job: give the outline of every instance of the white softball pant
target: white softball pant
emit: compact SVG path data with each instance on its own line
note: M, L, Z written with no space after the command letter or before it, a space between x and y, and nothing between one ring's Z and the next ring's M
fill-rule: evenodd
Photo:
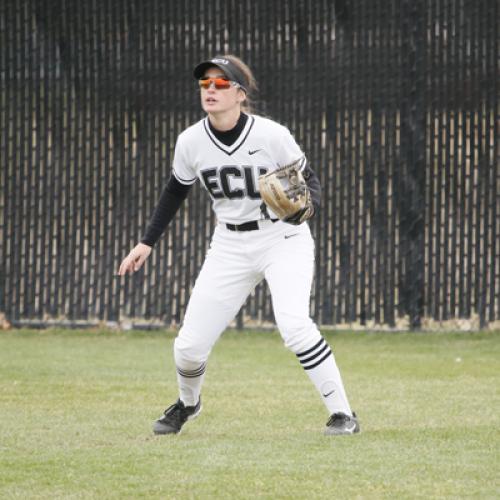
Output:
M182 327L175 341L174 348L176 364L188 373L205 364L213 346L227 326L234 318L251 292L263 278L267 281L271 294L276 323L286 346L296 354L321 340L320 332L309 316L310 295L314 266L314 243L307 223L295 226L279 221L274 223L267 220L259 222L260 230L240 232L230 231L223 223L217 226L207 255L191 295Z

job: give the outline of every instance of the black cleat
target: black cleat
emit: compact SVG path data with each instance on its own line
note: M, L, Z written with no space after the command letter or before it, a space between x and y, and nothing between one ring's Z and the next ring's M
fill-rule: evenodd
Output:
M358 433L360 432L360 427L355 413L351 416L341 412L336 413L332 414L326 425L324 432L325 435L348 435Z
M175 434L180 433L181 430L186 421L197 417L201 411L201 397L195 406L185 406L183 402L179 399L177 402L166 409L163 416L154 423L153 430L154 434Z

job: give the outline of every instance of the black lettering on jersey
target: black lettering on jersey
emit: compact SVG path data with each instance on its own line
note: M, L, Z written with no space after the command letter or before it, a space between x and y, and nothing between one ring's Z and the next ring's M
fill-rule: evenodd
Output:
M215 168L209 168L201 171L201 175L206 188L214 199L219 199L223 198L232 199L241 199L245 197L252 199L260 199L257 180L253 177L253 166L225 165L219 169ZM243 179L244 183L244 189L236 188L232 188L230 180L231 177ZM264 167L257 167L259 176L268 172L268 168Z
M220 190L220 186L217 177L217 168L211 168L202 171L201 174L206 188L213 198L216 199L224 198L224 193Z
M247 189L247 196L251 199L260 199L260 194L258 190L256 185L257 181L254 178L253 174L253 170L251 166L243 166L244 171L245 181ZM265 167L258 167L259 172L258 176L263 175L269 170Z
M226 198L231 199L240 199L244 197L244 191L241 189L231 189L228 177L232 176L240 178L242 177L242 173L240 169L236 166L225 166L221 168L219 173L223 192Z

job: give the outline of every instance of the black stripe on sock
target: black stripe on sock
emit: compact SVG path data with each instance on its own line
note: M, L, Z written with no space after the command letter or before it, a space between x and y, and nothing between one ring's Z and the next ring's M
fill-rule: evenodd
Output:
M203 373L205 369L205 366L203 365L198 368L194 370L185 370L178 368L177 369L177 370L180 374L188 376L191 375L197 375Z
M204 374L204 369L203 371L199 373L189 374L182 372L178 371L178 372L182 377L189 378L196 378Z
M320 340L316 345L315 345L311 348L301 353L296 354L296 356L300 358L312 352L324 342L325 342L325 340L322 336Z
M184 373L189 374L193 374L202 371L204 371L206 367L206 363L203 363L198 367L194 369L190 370L186 370L179 368L181 367L176 367L178 371Z
M299 362L303 365L318 358L325 350L329 349L328 343L327 345L325 341L325 345L319 350L311 356L308 358L299 360L301 361Z
M177 367L177 372L182 376L188 378L193 378L201 376L205 371L206 367L205 363L198 368L194 370L183 370Z
M330 349L328 349L328 352L319 360L315 363L309 366L303 366L304 370L309 370L314 368L319 365L329 357L332 353Z

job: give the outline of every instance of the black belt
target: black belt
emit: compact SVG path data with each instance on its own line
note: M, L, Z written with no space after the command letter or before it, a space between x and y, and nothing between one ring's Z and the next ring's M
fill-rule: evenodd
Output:
M227 228L228 229L232 231L249 231L258 230L259 228L258 221L251 221L238 225L236 225L227 223L225 224ZM277 221L279 219L270 219L273 223Z

